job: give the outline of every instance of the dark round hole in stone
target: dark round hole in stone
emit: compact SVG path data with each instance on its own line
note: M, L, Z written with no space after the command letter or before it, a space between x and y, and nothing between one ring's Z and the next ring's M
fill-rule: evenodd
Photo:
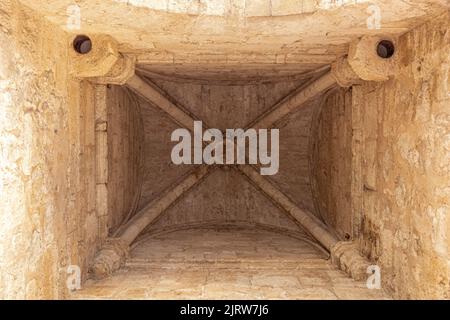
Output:
M73 42L73 46L75 51L80 54L85 54L89 53L92 49L92 42L90 38L84 35L80 35L76 36Z
M395 51L395 47L393 42L388 40L383 40L379 42L377 46L377 52L378 56L384 59L388 59L392 57L394 55Z
M351 238L350 234L346 233L345 234L344 236L345 240L350 240Z

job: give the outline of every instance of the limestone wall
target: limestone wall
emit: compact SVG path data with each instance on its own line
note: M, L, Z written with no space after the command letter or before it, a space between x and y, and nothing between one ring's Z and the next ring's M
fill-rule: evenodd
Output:
M447 14L401 36L396 50L401 56L400 70L394 78L384 83L365 83L353 86L352 91L338 90L326 98L312 129L316 131L312 151L313 194L319 211L327 223L332 225L339 233L348 232L360 243L362 252L381 268L383 286L397 298L449 298L450 288L450 221L449 217L450 181L450 72L450 43L449 18Z
M381 266L384 286L392 291L395 297L406 298L450 298L450 262L449 258L450 244L450 154L450 41L449 16L447 14L402 36L398 48L403 57L400 71L395 78L381 85L367 83L363 86L354 88L354 104L360 109L363 140L362 176L364 185L361 244L363 251Z
M351 89L336 89L329 93L326 93L317 110L311 126L311 140L310 153L311 187L317 213L343 239L353 236L352 210L351 206L352 188L352 100Z
M3 0L0 4L0 91L0 143L1 147L0 172L0 298L62 298L66 292L66 270L68 265L79 265L85 274L89 260L95 252L98 241L97 219L95 209L95 180L84 177L93 177L95 168L94 158L95 144L93 117L93 108L89 108L92 91L90 85L69 79L67 69L68 37L58 28L35 16L31 11L18 5L17 1Z
M125 89L119 86L110 86L107 90L107 108L108 120L107 124L108 146L108 180L107 185L109 197L107 198L108 206L108 228L110 233L114 232L117 228L125 219L129 218L135 213L138 208L138 202L140 198L143 180L143 143L144 135L140 108L136 97L131 93Z
M136 205L135 195L142 191L139 207L143 207L187 172L187 168L174 168L170 161L170 134L177 126L153 106L140 101L145 138L139 137L138 114L120 106L133 104L121 89L114 87L108 96L105 87L74 79L70 73L70 45L72 36L65 32L67 1L59 1L64 11L54 10L50 2L1 0L0 8L0 298L65 298L66 292L67 266L80 266L84 278L95 253L110 229L114 230ZM383 286L399 298L450 298L450 202L450 77L450 44L449 17L448 13L401 36L397 49L402 56L400 70L394 78L382 84L366 83L354 87L352 92L340 90L326 97L310 131L315 102L276 124L281 128L280 176L269 178L299 206L316 212L343 237L347 234L357 239L364 254L381 267ZM241 26L237 18L188 17L181 24L178 15L149 19L149 11L119 4L116 8L105 2L104 7L87 6L83 13L84 33L104 32L116 37L122 51L138 54L137 62L151 64L156 61L174 63L283 63L294 62L304 64L301 70L308 71L332 62L347 51L349 40L368 31L365 27L356 29L351 18L340 24L323 12L310 17L318 28L310 28L312 20L293 17L271 18L263 31L259 19L245 20L245 28L231 28L227 24ZM297 230L297 226L235 171L219 170L205 180L198 190L172 206L153 227L157 229L203 222L219 223L241 221ZM243 85L200 85L160 80L156 83L212 127L220 129L242 127L301 84L293 82ZM425 12L422 5L401 5L401 28L391 16L383 17L395 34L421 22ZM140 176L138 163L139 139L144 143L144 175ZM366 23L366 7L354 6L354 17ZM188 29L197 32L190 42L179 41ZM109 116L98 113L100 107L111 106ZM106 170L109 180L99 180L99 169ZM103 156L109 159L110 168L98 165ZM108 146L99 153L100 139ZM28 3L38 14L18 3ZM304 30L301 38L291 30ZM141 191L139 177L144 179Z

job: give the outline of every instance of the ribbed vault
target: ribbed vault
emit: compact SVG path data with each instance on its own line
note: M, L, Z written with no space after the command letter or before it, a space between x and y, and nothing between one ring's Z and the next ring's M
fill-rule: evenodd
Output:
M181 83L149 78L145 70L134 75L127 81L126 86L139 97L139 101L144 131L144 145L143 176L139 202L133 215L125 221L114 233L114 241L125 249L144 233L175 227L183 228L187 225L224 224L259 225L296 233L314 240L329 252L338 241L337 237L315 213L309 173L309 152L311 125L313 112L317 107L318 96L336 85L336 75L328 68L306 74L288 82L270 81L258 84L242 85L229 83L230 79L219 78L222 84ZM256 165L214 165L177 166L172 163L170 157L170 133L179 126L192 131L195 120L202 120L205 128L217 128L223 131L229 128L240 128L269 129L275 127L281 129L281 140L280 174L270 178L261 176ZM101 251L93 272L99 276L104 272L105 260Z

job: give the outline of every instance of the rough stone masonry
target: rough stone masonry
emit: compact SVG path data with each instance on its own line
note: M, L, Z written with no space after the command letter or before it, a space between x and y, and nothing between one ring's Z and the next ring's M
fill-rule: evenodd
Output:
M0 9L0 298L23 299L67 299L77 297L129 298L182 297L213 298L276 298L347 298L450 299L450 55L449 2L444 0L386 1L253 0L141 1L1 0ZM279 129L279 166L275 175L260 176L259 164L234 164L229 166L177 165L171 162L171 133L178 128L192 129L195 121L202 121L205 128ZM370 266L381 269L381 291L365 289ZM74 293L67 287L68 270L79 270L82 290ZM235 289L223 292L223 283Z

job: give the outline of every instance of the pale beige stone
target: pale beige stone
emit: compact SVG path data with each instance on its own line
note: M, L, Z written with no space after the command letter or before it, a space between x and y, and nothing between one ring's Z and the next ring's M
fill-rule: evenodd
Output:
M297 239L271 231L264 231L241 227L225 230L202 228L196 228L165 233L158 236L150 236L138 243L131 251L126 267L107 279L87 283L82 290L73 294L70 298L79 299L89 298L116 299L132 298L137 299L355 299L386 299L390 297L382 290L368 290L363 281L356 282L348 278L343 272L336 269L321 251L303 240ZM229 252L240 252L240 256L229 260L228 256L219 257L213 262L206 258L198 259L198 251L220 251L225 245ZM184 254L167 256L167 252L181 252ZM278 256L272 257L268 256L268 252L277 252ZM201 240L208 238L208 243L204 245ZM277 248L284 248L284 252L279 252ZM299 262L288 265L287 261Z
M412 299L448 299L450 291L450 189L449 185L450 165L450 58L449 3L445 0L385 1L246 0L79 1L81 17L79 30L68 24L72 0L1 0L0 11L0 298L25 299L105 298L110 299L196 298L201 299L381 299L390 297ZM170 133L181 126L191 129L193 120L203 119L206 128L280 128L280 173L264 178L250 166L175 166L170 159ZM383 290L368 290L365 283L367 265L380 266ZM91 37L93 48L88 54L75 53L72 43L77 34ZM396 48L393 58L381 59L375 51L379 40L392 40ZM80 270L83 291L74 294L67 285L70 270ZM372 9L380 9L380 29L374 29L368 24Z

